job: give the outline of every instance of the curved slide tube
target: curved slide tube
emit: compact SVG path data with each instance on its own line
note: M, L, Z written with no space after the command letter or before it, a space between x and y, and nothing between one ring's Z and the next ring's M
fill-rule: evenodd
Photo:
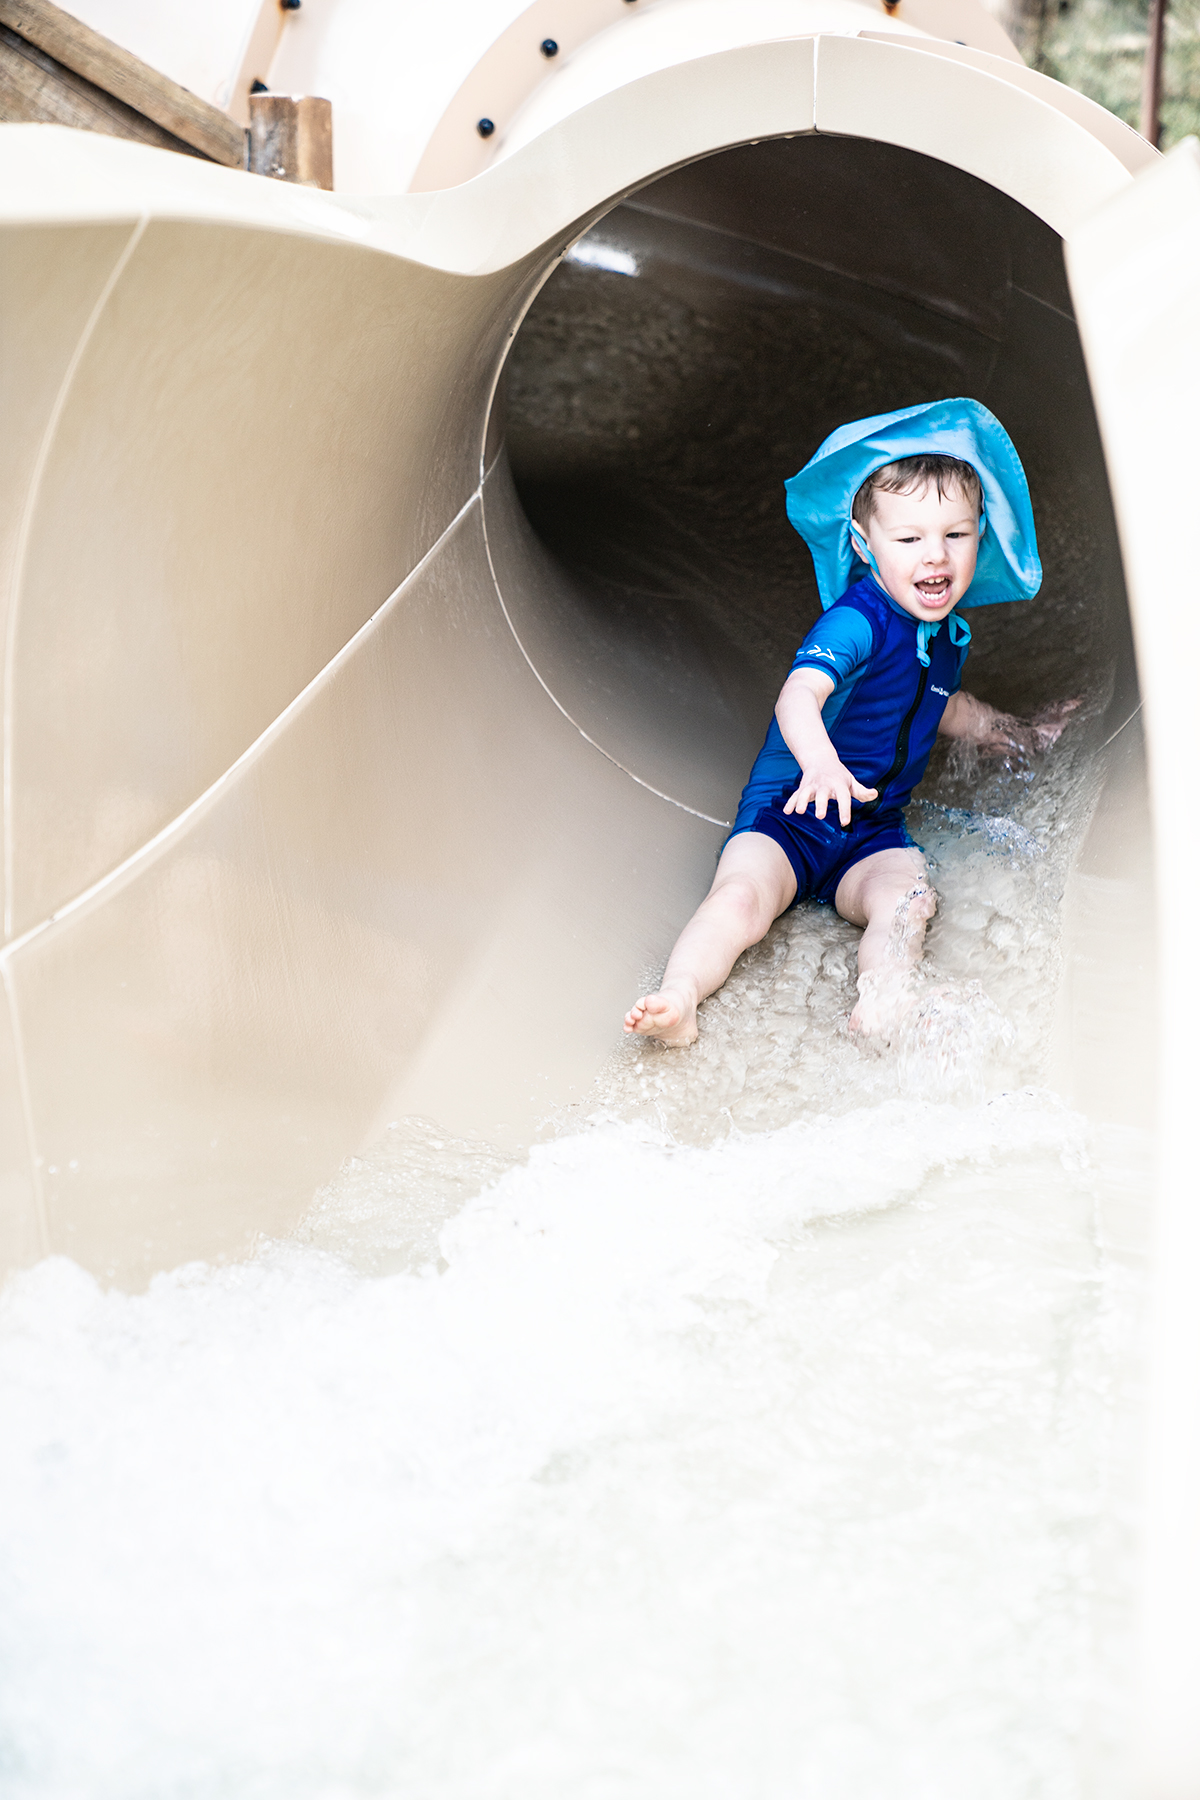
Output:
M662 72L602 98L464 187L437 194L345 203L48 127L6 127L9 318L19 429L9 434L4 819L8 1106L4 1135L13 1257L59 1247L119 1279L188 1255L236 1252L255 1232L281 1230L339 1158L392 1116L422 1112L454 1129L519 1139L552 1107L585 1095L631 986L659 960L704 883L770 698L766 664L713 674L714 648L683 619L672 642L644 643L614 612L580 611L511 494L494 387L519 322L566 247L623 195L642 190L642 234L681 232L680 209L737 243L738 192L682 175L655 213L653 178L731 144L794 137L793 152L866 133L920 155L953 143L954 165L1060 233L1129 184L1113 151L1055 108L990 72L907 47L837 37L751 47ZM833 255L863 294L907 293L943 352L942 386L980 386L1007 333L1026 333L1011 378L1057 454L1035 338L1051 364L1074 345L1061 291L1002 308L995 282L1019 296L1054 277L996 265L979 274L977 236L935 269L860 266L878 232L806 251L798 212L791 243L766 247L805 270Z
M1057 1084L1081 1106L1141 1123L1164 1092L1158 1372L1150 1508L1159 1535L1150 1580L1152 1794L1192 1794L1200 1753L1186 1700L1198 1669L1197 1434L1186 1044L1195 1010L1186 971L1156 989L1126 950L1157 871L1161 930L1177 938L1192 849L1149 825L1175 802L1192 623L1169 598L1191 582L1180 539L1161 531L1150 438L1189 469L1195 364L1177 356L1192 296L1200 175L1190 149L1149 170L1106 116L1006 60L953 46L833 36L747 46L663 70L598 97L458 188L373 202L302 192L56 127L3 127L4 334L8 372L0 558L5 608L0 1168L7 1263L58 1250L121 1282L187 1257L231 1255L293 1221L320 1180L391 1117L424 1113L453 1131L526 1142L551 1110L585 1100L632 990L660 961L705 884L805 598L775 539L745 514L742 468L788 473L853 405L969 391L1000 413L1030 469L1049 575L1044 597L1011 632L981 621L976 684L1011 705L1042 698L1075 669L1117 668L1100 738L1109 776L1068 894ZM660 359L662 318L700 293L714 333ZM747 451L738 400L772 356L787 379L753 390L754 407L780 414ZM581 435L559 404L571 383L611 418ZM598 334L621 353L612 382L569 355ZM1147 690L1148 788L1130 622ZM731 520L724 563L710 553L716 515ZM673 392L646 376L675 366L689 379Z

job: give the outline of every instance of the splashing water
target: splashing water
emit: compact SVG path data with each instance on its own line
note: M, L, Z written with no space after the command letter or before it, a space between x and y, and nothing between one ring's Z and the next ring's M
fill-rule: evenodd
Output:
M184 1267L135 1296L107 1292L61 1257L10 1282L0 1318L3 1544L0 1602L0 1775L7 1800L568 1800L1068 1800L1118 1791L1128 1583L1128 1444L1133 1408L1144 1146L1136 1133L1091 1127L1040 1086L1055 985L1061 884L1090 809L1096 769L1067 742L1035 780L993 778L981 809L958 804L953 768L912 816L943 899L924 974L931 1000L891 1049L850 1038L855 933L824 908L788 915L706 1007L700 1044L687 1054L623 1045L598 1088L595 1110L519 1162L404 1120L321 1195L297 1237L230 1268Z

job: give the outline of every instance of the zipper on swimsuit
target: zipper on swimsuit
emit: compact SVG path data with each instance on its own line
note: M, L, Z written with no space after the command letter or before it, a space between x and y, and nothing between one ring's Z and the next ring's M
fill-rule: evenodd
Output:
M913 722L925 695L930 669L919 664L920 672L916 694L903 720L898 734L896 751L892 765L879 785L878 798L861 806L859 817L872 814L882 805L888 787L904 767L908 757L908 746Z

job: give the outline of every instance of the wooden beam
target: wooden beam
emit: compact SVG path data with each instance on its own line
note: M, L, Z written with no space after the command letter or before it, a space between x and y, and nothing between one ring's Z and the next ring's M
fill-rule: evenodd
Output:
M0 0L0 24L96 89L119 102L195 152L226 166L244 167L245 143L243 130L221 110L205 102L47 0ZM113 135L130 136L134 133L118 129ZM87 128L105 130L98 122Z
M198 158L201 153L65 67L6 27L0 24L0 121L18 123L54 123L129 139Z

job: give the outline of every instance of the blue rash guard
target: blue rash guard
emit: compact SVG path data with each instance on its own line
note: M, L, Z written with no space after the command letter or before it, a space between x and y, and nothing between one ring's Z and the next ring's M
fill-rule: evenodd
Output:
M893 602L869 573L848 589L807 635L794 660L793 670L812 667L831 675L836 685L822 708L822 718L838 756L862 785L879 789L876 801L852 802L850 826L843 828L832 803L825 821L816 819L811 802L804 816L783 814L783 805L799 784L801 772L774 716L742 796L731 834L758 831L780 843L797 877L797 901L808 897L832 904L838 883L849 868L878 850L911 844L901 812L924 774L947 701L959 688L968 646L953 643L950 629L924 627L928 665L918 658L918 620Z

